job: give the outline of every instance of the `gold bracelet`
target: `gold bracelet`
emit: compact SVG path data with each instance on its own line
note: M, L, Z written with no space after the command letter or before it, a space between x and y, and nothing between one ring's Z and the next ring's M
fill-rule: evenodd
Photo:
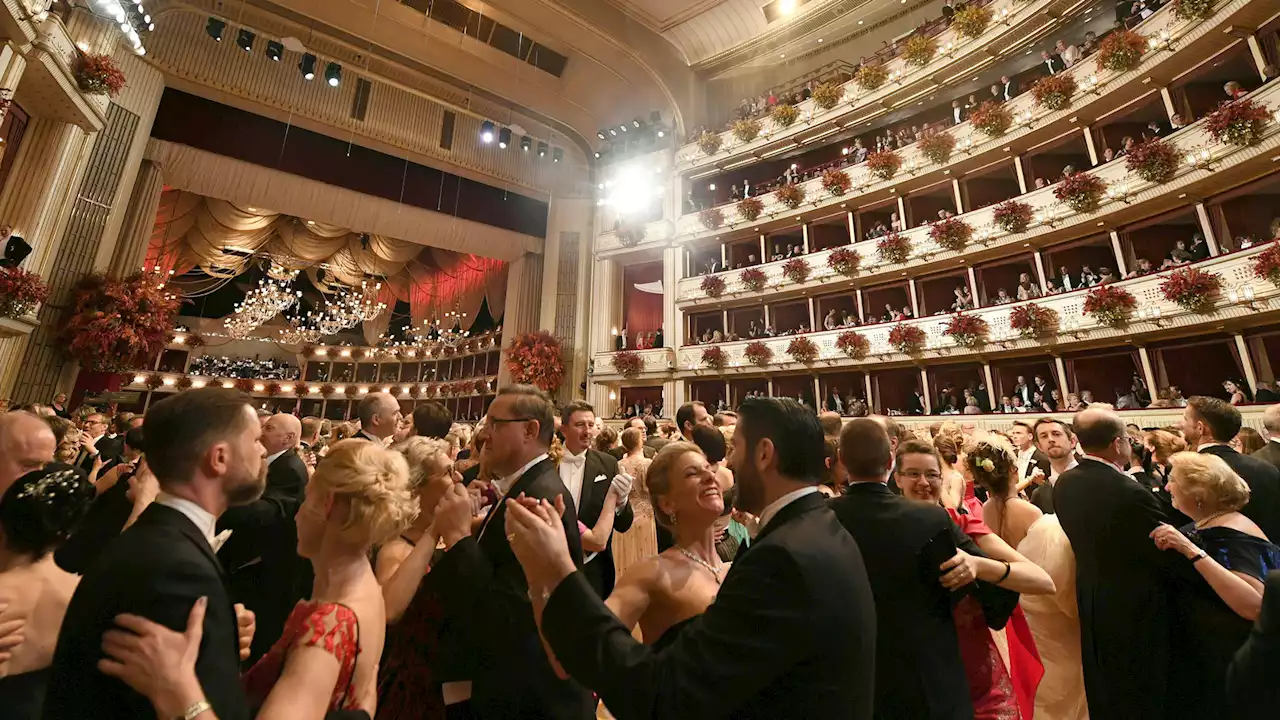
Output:
M204 698L187 708L182 715L178 716L175 720L193 720L203 713L212 709L210 704Z

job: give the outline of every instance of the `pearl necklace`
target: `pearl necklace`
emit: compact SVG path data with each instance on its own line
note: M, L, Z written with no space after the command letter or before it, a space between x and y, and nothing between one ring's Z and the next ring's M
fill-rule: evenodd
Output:
M689 551L683 547L677 546L676 549L689 559L711 572L717 584L721 584L722 580L720 576L723 566L717 567L713 566L709 563Z
M1229 514L1235 511L1227 510L1223 510L1211 514L1194 523L1196 530L1201 530L1205 528L1209 522L1219 517Z

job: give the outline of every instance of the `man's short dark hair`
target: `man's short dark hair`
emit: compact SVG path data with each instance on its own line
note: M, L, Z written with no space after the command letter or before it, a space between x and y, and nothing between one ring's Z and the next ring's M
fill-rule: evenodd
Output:
M645 427L645 432L647 436L652 436L658 434L658 424L655 418L651 416L647 416L642 419Z
M1059 420L1049 417L1043 417L1035 421L1032 431L1033 438L1038 438L1038 431L1041 426L1046 425L1056 424L1060 425L1068 436L1074 438L1075 434L1071 424L1065 421Z
M1105 450L1118 438L1128 436L1123 420L1112 411L1106 411L1095 409L1085 409L1076 414L1072 424L1079 445L1087 454Z
M130 412L122 412L115 415L112 420L113 432L117 434L125 434L130 428L130 423L136 415Z
M513 396L514 400L514 411L515 415L536 420L539 424L538 440L549 447L555 432L554 419L554 405L548 396L536 386L524 384L515 384L500 388L495 397Z
M582 412L589 412L594 415L594 409L592 405L582 400L574 400L564 405L561 412L561 421L564 426L570 425L572 417L575 413Z
M1186 401L1196 417L1203 421L1210 431L1214 441L1227 443L1238 434L1242 426L1242 418L1238 409L1226 401L1216 398L1204 396L1193 396Z
M677 430L683 434L685 423L694 424L696 415L695 408L700 407L705 408L705 403L695 400L682 404L677 411L675 418Z
M692 442L700 448L711 464L723 461L726 455L726 443L723 434L715 428L697 424L692 431Z
M442 439L449 433L454 421L453 413L445 406L439 402L427 401L416 406L412 413L413 426L416 434L423 437Z
M778 473L789 479L818 482L824 473L824 437L821 426L812 410L791 399L785 398L758 397L745 399L739 409L741 422L735 435L735 443L740 435L744 437L749 455L764 437L772 441L778 461Z
M124 434L124 445L133 450L141 452L145 452L145 433L142 427L129 428Z
M151 406L144 421L143 430L146 440L148 465L162 487L190 481L203 457L211 446L243 431L246 423L244 408L250 404L250 398L242 392L232 389L207 387L189 390L166 398Z
M1034 436L1033 426L1024 421L1019 420L1013 422L1011 426L1011 430L1014 427L1022 427Z
M832 411L824 411L817 416L825 434L829 436L838 437L842 428L843 420L839 413Z
M892 461L890 438L885 428L878 422L869 418L854 418L844 425L840 434L840 459L852 479L865 480L884 477Z
M373 418L376 414L379 401L384 394L382 393L369 393L360 400L357 405L357 416L361 425L361 429L366 431L370 429Z

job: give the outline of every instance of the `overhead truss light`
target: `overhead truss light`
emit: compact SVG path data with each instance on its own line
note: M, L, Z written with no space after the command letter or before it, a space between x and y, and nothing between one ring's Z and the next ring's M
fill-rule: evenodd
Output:
M330 62L327 66L325 72L326 83L331 87L338 87L341 81L341 67L338 63Z
M268 58L276 62L280 62L283 52L283 46L279 41L268 41L265 52Z
M559 163L563 158L563 152L562 148L553 148L553 163Z
M482 142L485 144L492 144L495 138L495 126L493 122L488 120L484 120L481 125L480 137Z
M539 157L545 157L548 151L548 147L547 143L543 142L539 142L537 145L537 152Z
M217 42L221 42L226 25L225 21L211 16L208 19L206 25L206 33Z
M499 132L498 139L499 137L499 147L502 149L507 149L511 143L512 135L510 128L504 127Z
M237 34L236 45L246 52L251 52L256 36L256 34L246 29L240 29Z
M317 60L315 54L307 53L302 56L298 66L303 78L308 81L314 79Z
M599 130L597 134L597 137L601 140L606 140L607 136L605 130Z
M532 143L532 138L528 135L524 135L521 139L520 144L522 151L527 152L531 151Z

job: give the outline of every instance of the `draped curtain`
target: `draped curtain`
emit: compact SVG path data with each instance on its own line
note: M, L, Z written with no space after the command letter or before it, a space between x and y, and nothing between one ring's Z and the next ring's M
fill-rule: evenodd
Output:
M660 283L662 279L662 264L656 263L624 268L623 303L624 326L628 332L627 348L636 348L636 337L640 334L656 331L662 326L664 313L662 303L663 297L661 293L655 294L647 291L638 286L656 282Z

